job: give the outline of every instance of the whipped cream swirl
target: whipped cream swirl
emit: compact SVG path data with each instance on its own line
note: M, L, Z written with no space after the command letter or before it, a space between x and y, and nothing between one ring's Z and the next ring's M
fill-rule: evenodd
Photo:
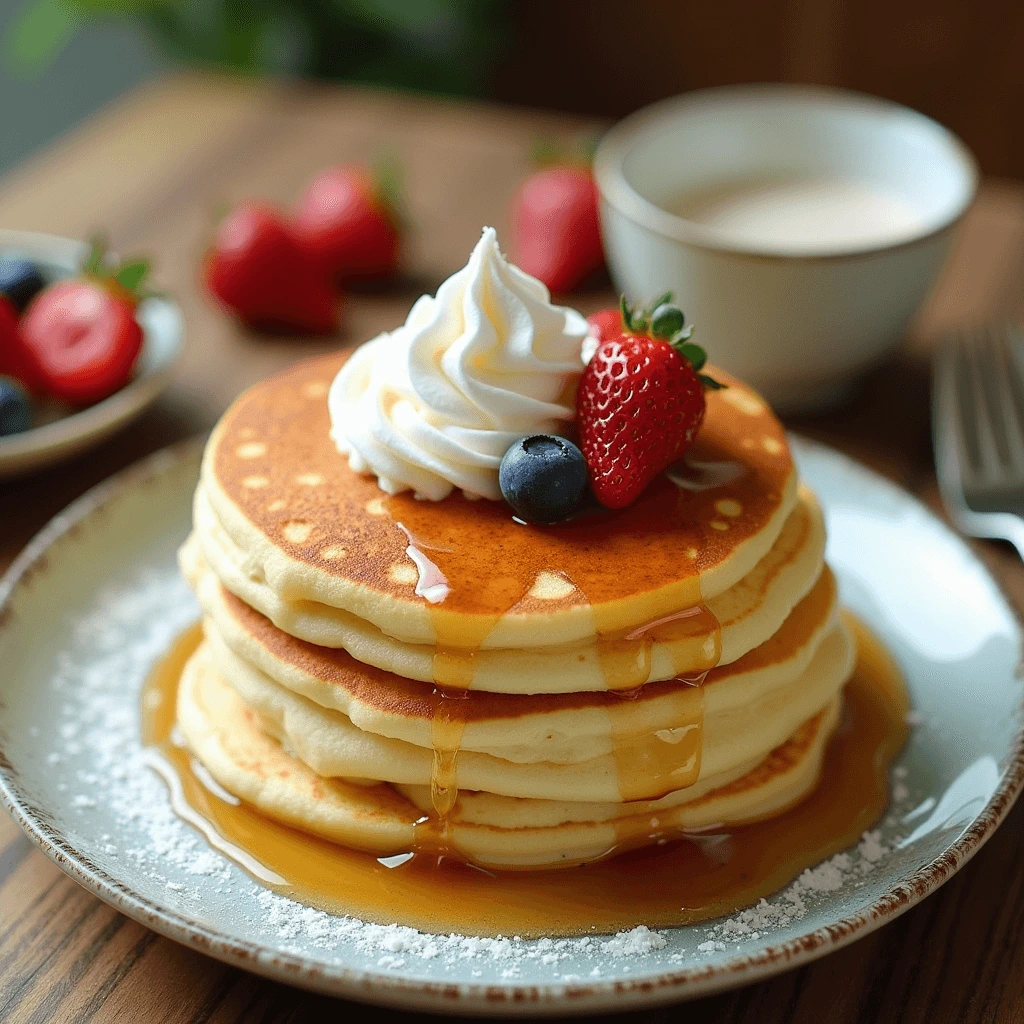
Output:
M588 333L587 321L576 311L552 305L547 287L503 259L494 229L486 227L466 266L442 284L434 297L424 295L414 304L403 327L381 335L356 350L334 379L328 397L332 438L354 471L376 475L380 488L391 494L410 489L420 497L441 501L456 487L470 495L499 500L498 469L503 455L516 440L535 433L552 433L575 416L574 390L583 368L581 346Z

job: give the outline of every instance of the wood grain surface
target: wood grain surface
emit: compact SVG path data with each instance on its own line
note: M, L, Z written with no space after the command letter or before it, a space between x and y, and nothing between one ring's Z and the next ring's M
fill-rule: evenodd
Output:
M209 427L240 388L307 354L361 341L403 320L412 299L462 265L483 223L505 228L508 200L527 168L529 146L537 136L566 137L600 128L593 122L554 114L352 90L268 86L189 76L169 79L127 99L0 183L0 225L79 236L102 225L122 253L145 250L156 258L159 283L181 299L187 322L187 350L171 390L142 420L100 448L46 473L0 485L0 571L44 522L88 487L149 451ZM0 811L0 1021L18 1024L47 1022L293 1022L410 1016L317 997L232 969L162 938L118 914L69 880ZM1024 832L1023 803L971 863L938 893L882 930L814 964L732 993L636 1017L747 1024L900 1021L932 1024L1024 1021L1024 875L1019 856ZM218 207L253 193L289 202L312 172L334 160L370 157L384 146L398 153L405 165L414 235L408 277L390 289L351 296L341 337L316 341L249 336L214 309L197 286L197 266ZM928 348L944 330L1021 314L1024 301L1024 187L990 180L964 225L943 280L895 359L871 373L857 399L839 414L791 423L796 429L836 445L938 507L932 469L928 409ZM989 544L976 546L1018 609L1024 609L1024 568L1007 547ZM572 297L585 312L609 303L608 290Z

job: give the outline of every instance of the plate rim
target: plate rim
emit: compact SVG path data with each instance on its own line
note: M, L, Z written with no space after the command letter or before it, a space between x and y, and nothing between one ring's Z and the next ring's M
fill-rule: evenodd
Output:
M718 964L696 965L629 980L532 984L511 982L492 984L413 980L397 973L319 963L313 959L234 937L147 898L93 864L89 855L48 824L47 815L21 792L16 770L0 743L0 801L29 838L60 869L114 909L162 935L230 965L318 992L387 1007L456 1015L523 1016L575 1015L624 1008L639 1009L707 995L760 980L838 950L900 916L931 894L968 863L1000 825L1024 787L1024 727L1010 745L1010 759L992 796L960 837L945 852L884 893L864 909L786 941L732 957ZM200 456L206 435L188 438L152 453L92 487L53 518L33 537L0 579L0 628L10 601L52 545L109 502L147 481ZM968 545L929 508L903 488L836 449L791 433L795 447L816 450L842 463L844 469L868 477L872 484L907 498L963 548L970 562L990 579L1020 628L1022 618L998 581Z

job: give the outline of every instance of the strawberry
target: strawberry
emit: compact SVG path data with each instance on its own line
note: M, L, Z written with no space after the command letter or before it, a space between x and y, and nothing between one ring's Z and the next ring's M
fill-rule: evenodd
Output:
M602 268L604 263L598 212L598 192L589 168L562 164L542 169L531 175L523 184L514 199L512 213L512 254L514 262L527 273L541 280L552 292L563 293L573 290Z
M698 431L705 413L704 391L724 386L700 372L707 358L703 349L690 341L691 332L679 307L671 305L671 293L655 301L650 311L635 315L623 299L621 308L623 329L617 336L606 336L600 343L581 377L577 398L581 448L588 467L592 489L599 502L609 508L622 508L634 502L655 476L680 458Z
M621 308L615 307L601 310L587 317L591 336L599 342L603 341L610 337L618 337L623 331L624 327Z
M239 205L220 223L204 265L205 281L209 290L243 322L254 328L289 329L309 333L330 333L337 329L339 318L339 300L326 270L301 245L292 226L270 206L250 200Z
M20 322L21 341L38 375L38 390L75 406L89 406L108 397L128 384L143 344L143 330L136 318L136 306L148 294L141 289L149 270L148 260L136 258L110 266L103 237L95 237L90 255L78 277L61 280L43 289L33 298Z
M399 264L401 239L401 220L397 211L397 189L392 169L387 165L380 166L375 173L362 165L343 165L324 170L310 182L295 211L295 228L300 244L341 281L366 280L393 276Z

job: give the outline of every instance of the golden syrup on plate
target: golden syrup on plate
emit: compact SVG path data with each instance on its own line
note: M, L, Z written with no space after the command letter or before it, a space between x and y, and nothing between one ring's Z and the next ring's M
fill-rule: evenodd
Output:
M187 751L174 743L175 695L182 667L202 638L198 626L186 632L152 674L142 699L144 741L152 747L152 762L168 780L176 810L269 889L322 909L380 923L400 923L431 931L481 935L572 935L613 932L643 924L653 927L680 925L732 913L783 887L800 872L856 842L879 819L888 802L888 767L906 739L907 693L900 672L884 648L864 625L850 618L858 649L857 667L846 688L843 718L827 748L819 785L808 798L779 816L715 834L708 832L626 852L581 867L541 871L488 871L435 855L381 858L344 848L273 821L213 785Z

